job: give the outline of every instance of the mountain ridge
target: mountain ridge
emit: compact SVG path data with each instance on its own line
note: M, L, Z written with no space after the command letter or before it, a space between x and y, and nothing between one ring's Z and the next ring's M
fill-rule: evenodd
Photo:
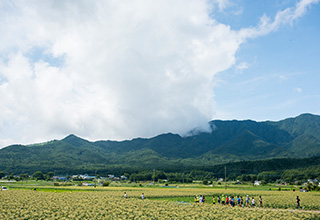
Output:
M246 160L258 160L280 158L302 158L320 156L320 115L302 114L296 117L284 119L277 122L271 121L258 122L251 120L231 120L227 121L219 120L210 121L211 132L198 132L191 136L182 136L171 133L161 134L151 138L135 138L131 140L117 141L103 140L91 142L71 134L61 140L55 140L39 144L27 145L13 145L0 149L0 171L15 172L42 170L59 170L66 172L96 169L100 170L129 169L143 169L147 167L153 167L159 169L173 169L181 167L202 167Z

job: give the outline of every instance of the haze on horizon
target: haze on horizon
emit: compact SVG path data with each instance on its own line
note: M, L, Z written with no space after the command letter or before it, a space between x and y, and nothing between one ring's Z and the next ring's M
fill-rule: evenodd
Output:
M279 120L305 113L320 114L320 91L318 83L320 79L320 43L320 0L270 1L226 0L170 1L166 0L84 1L69 0L65 1L32 1L2 0L0 6L0 148L14 143L27 144L57 139L73 134L91 140L121 140L139 137L149 137L168 132L183 134L194 128L206 130L208 122L215 119Z

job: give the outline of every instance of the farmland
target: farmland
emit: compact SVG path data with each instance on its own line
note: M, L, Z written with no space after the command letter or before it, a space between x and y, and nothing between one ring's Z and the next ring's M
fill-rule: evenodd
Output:
M40 187L35 191L27 189L11 189L8 191L0 191L0 219L197 219L201 218L208 219L277 219L320 219L320 193L316 192L310 192L304 193L300 192L236 189L191 188L171 188L129 187L87 188L81 187L61 188L56 189L45 187ZM233 207L212 204L212 196L222 195L243 196L249 195L258 201L258 195L262 196L265 208L249 208ZM206 195L207 201L205 204L201 205L193 203L193 195ZM305 209L295 210L295 197L298 195L301 199L301 206ZM128 198L124 199L124 192L127 192ZM143 192L145 196L145 200L140 199Z

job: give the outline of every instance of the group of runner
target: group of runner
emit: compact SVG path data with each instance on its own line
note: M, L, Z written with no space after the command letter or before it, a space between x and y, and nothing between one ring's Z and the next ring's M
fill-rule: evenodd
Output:
M247 207L256 207L256 202L253 196L250 200L249 194L248 196L247 194L245 201L244 201L242 196L237 196L236 198L233 196L226 196L222 195L220 198L220 195L216 196L213 195L212 202L213 206L214 205L217 203L219 205L226 205L232 207L237 206L242 207L246 206ZM196 195L194 198L195 203L204 204L206 201L206 199L204 195ZM259 195L259 208L261 207L265 207L263 204L261 195L260 197ZM298 195L296 198L297 205L297 209L300 208L300 199ZM124 192L124 197L126 200L128 196L126 192ZM141 199L144 200L145 197L143 192L141 195Z
M246 206L247 207L254 207L256 206L256 202L253 196L250 200L250 198L248 194L244 202L244 200L242 196L237 196L236 198L233 196L227 196L221 195L223 196L217 195L219 196L213 196L212 201L213 204L223 205L227 205L231 207L237 206L242 207ZM206 200L205 197L206 196L200 195L201 196L196 195L194 198L195 203L204 204ZM261 196L259 196L259 207L264 207Z

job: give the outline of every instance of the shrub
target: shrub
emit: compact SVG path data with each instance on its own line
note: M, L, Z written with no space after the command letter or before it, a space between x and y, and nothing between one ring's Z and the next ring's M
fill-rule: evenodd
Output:
M104 187L111 185L110 184L110 182L105 182L101 185Z

